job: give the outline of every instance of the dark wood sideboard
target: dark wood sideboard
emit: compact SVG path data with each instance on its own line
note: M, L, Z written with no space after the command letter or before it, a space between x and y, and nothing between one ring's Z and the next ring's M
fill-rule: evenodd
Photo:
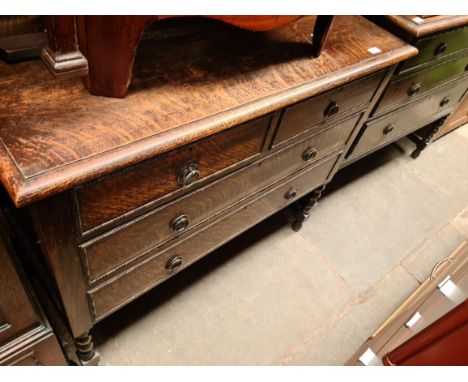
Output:
M55 336L24 271L18 260L16 253L15 240L4 213L0 209L0 366L11 365L27 366L40 365L68 365Z
M423 18L419 16L373 16L368 18L418 48L419 54L399 64L366 123L362 128L348 153L343 164L344 166L409 134L417 145L411 156L415 159L429 143L450 115L460 107L467 107L462 101L468 90L468 16L432 16Z
M8 65L0 62L0 179L15 205L29 212L48 267L56 285L83 364L96 363L97 355L91 348L90 330L95 323L275 212L296 201L304 203L293 229L299 229L318 198L324 185L331 180L390 80L397 64L416 55L417 49L366 19L358 16L337 16L321 55L315 59L310 53L310 31L315 18L306 16L287 28L255 34L221 24L191 19L183 28L153 32L152 38L140 42L128 95L124 100L89 95L78 78L55 80L41 61ZM310 197L303 202L300 198L310 193Z

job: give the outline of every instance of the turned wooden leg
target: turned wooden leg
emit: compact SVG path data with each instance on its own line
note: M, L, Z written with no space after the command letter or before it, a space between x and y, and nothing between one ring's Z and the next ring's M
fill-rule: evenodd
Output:
M322 15L317 17L316 22L314 28L312 38L312 56L316 57L320 56L327 38L327 37L331 30L331 27L334 17L333 15Z
M92 337L89 333L86 333L76 338L75 339L75 344L78 356L83 366L84 365L97 365L99 361L99 355L95 350L93 342Z
M319 187L313 191L311 196L306 204L298 214L295 220L292 225L292 229L295 231L299 231L302 227L303 222L309 218L311 211L316 205L320 197L326 186L324 185Z
M428 130L425 136L421 138L417 138L416 141L416 149L411 153L411 157L414 159L418 158L421 152L428 146L439 129L444 123L448 116L444 116L446 117L441 118L435 122L434 123Z

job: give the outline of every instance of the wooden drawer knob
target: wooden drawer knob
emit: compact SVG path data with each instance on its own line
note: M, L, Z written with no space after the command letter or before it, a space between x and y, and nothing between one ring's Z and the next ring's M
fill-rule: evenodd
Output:
M441 42L435 49L434 52L434 56L436 57L441 55L445 53L447 48L447 44L445 42Z
M180 170L178 175L177 180L180 185L185 186L189 185L195 182L199 177L199 169L198 164L190 164L186 166L181 170Z
M172 231L177 232L181 232L187 228L189 224L189 216L184 214L182 214L173 219L170 225Z
M390 133L394 130L394 125L390 124L388 125L383 129L383 133L384 135L388 135Z
M285 195L285 199L287 200L291 200L295 198L296 198L298 190L295 188L291 188Z
M330 103L325 110L324 115L327 117L331 117L335 115L339 112L339 106L336 102L332 101Z
M418 83L416 84L415 84L408 90L407 95L411 97L415 95L420 91L421 87L422 86Z
M450 99L448 97L444 97L440 102L440 107L444 107L445 106L450 102Z
M307 162L315 158L317 154L317 152L315 148L308 148L307 151L306 149L302 155L303 160Z
M178 269L183 263L183 259L181 256L177 256L172 259L166 264L166 270L171 271Z

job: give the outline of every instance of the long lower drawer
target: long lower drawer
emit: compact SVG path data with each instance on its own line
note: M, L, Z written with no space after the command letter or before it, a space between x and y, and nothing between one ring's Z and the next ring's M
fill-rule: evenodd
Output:
M246 202L234 207L221 218L209 223L195 233L186 235L171 243L164 249L135 266L96 288L89 291L90 306L94 309L93 314L95 321L99 320L140 295L151 288L167 279L208 253L275 212L317 187L327 182L332 175L338 156L333 156L308 167L298 174L294 175L270 188L260 196L254 196Z
M434 118L441 117L444 113L448 114L459 102L463 97L467 90L468 82L468 78L464 77L462 81L453 82L449 84L435 93L398 110L371 121L366 124L362 133L349 158L355 158L386 144L394 141L399 138L417 130L434 121Z
M304 140L214 182L128 223L85 243L80 246L89 283L97 282L114 270L164 242L190 229L232 205L315 161L344 146L355 126L360 115L356 115L336 125L328 128Z

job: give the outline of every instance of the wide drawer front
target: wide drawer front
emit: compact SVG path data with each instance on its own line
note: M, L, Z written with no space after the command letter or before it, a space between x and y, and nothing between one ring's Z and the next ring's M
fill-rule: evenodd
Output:
M468 27L466 27L455 29L451 31L421 39L416 43L416 47L419 51L418 55L406 61L401 68L401 72L403 72L428 62L434 59L439 59L464 49L468 48Z
M468 72L468 56L462 57L414 74L397 80L391 83L380 101L377 109L375 115L380 114L401 104L408 102L414 98L422 95L426 92L436 87L461 76Z
M137 208L182 188L192 186L198 181L260 153L264 144L266 133L271 121L271 114L242 125L235 127L206 139L170 152L120 173L106 177L101 180L76 188L76 193L79 215L82 231L87 231Z
M458 103L465 93L467 89L467 81L465 80L445 87L440 91L423 99L368 123L363 133L349 158L353 158L361 155L388 142L393 141L418 129L431 122L434 117L441 114L446 110L448 112Z
M80 246L85 260L89 281L93 282L100 277L153 248L157 245L182 233L199 223L243 199L302 168L314 161L345 145L357 122L360 115L355 115L337 125L328 128L294 145L275 153L236 172L228 175L212 183L155 210L125 225L85 243Z
M99 320L156 285L170 277L206 254L298 198L327 181L336 163L337 157L333 156L322 161L316 165L309 166L306 170L271 188L259 198L235 208L218 220L191 235L187 234L180 240L136 266L88 293L93 308L95 320ZM292 189L296 190L294 199L289 197Z
M364 108L370 100L376 89L383 77L383 73L380 72L358 80L333 90L301 102L288 107L284 113L281 122L274 140L273 146L314 127L314 126L323 122L333 122L343 114L348 111L359 107Z

